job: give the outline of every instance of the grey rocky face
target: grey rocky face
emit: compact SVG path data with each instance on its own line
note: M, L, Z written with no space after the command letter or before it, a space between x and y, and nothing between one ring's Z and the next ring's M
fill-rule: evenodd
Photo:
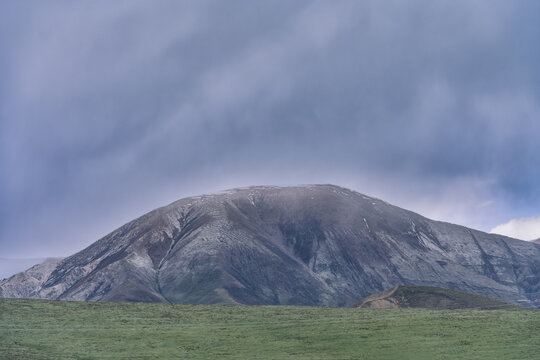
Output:
M516 303L534 305L540 294L540 245L431 220L376 199L331 184L298 187L255 187L232 190L217 194L187 198L151 212L123 226L82 251L61 261L46 278L31 282L13 277L0 283L1 296L102 301L133 301L220 304L249 304L337 306L349 306L369 295L399 284L429 285L466 291Z

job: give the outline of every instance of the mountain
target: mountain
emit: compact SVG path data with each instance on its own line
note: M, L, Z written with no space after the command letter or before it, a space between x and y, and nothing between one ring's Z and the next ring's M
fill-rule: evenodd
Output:
M58 262L48 276L35 276L27 272L0 282L0 296L99 301L123 301L222 304L248 304L334 306L351 306L367 296L399 284L436 286L479 294L510 302L537 305L540 297L540 245L428 219L380 200L333 185L314 185L293 187L254 187L230 190L221 193L185 198L151 212L123 226L76 254Z
M538 239L532 241L532 242L538 244L540 244L540 238Z
M509 310L514 309L523 309L525 308L483 296L460 291L428 286L397 285L392 288L382 292L371 295L355 306L361 308L424 308L447 309L489 309L494 310L505 309Z

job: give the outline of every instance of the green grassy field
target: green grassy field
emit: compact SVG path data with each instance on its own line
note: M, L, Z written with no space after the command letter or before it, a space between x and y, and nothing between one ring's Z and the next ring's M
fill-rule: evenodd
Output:
M414 359L540 359L540 311L494 311L403 309L350 309L295 307L264 307L98 303L11 299L0 299L0 359L222 359Z

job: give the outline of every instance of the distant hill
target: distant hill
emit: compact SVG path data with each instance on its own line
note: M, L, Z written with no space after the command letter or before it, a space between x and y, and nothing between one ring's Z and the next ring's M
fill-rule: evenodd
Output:
M17 259L9 258L4 258L0 257L0 280L7 278L15 274L25 270L34 265L42 263L47 258L15 258Z
M538 239L532 241L532 242L538 244L540 244L540 238Z
M54 263L49 263L0 281L0 297L28 297L65 300L157 302L208 304L299 305L349 307L370 295L399 284L435 286L479 294L518 304L538 305L540 297L540 245L429 219L372 197L334 185L308 185L292 187L261 186L229 190L220 193L185 198L146 214L119 228L78 253Z
M369 296L354 307L367 308L423 308L446 309L503 309L507 310L516 309L525 309L522 307L487 297L460 291L428 286L415 286L397 285L391 289Z
M58 265L62 258L47 258L42 262L23 272L14 275L7 279L0 281L0 297L16 297L14 296L10 296L15 293L17 297L28 298L33 297L35 289L43 284L43 282L47 280L53 271Z

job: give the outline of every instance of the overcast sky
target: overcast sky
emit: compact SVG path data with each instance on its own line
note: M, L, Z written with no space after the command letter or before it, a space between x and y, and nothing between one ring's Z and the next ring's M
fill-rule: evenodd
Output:
M502 229L522 238L540 237L540 50L539 1L431 1L110 1L2 1L0 10L0 258L65 256L81 249L133 218L182 197L240 186L267 184L282 185L325 183L341 185L431 217L488 231L512 220ZM527 223L527 235L515 233L518 221Z

